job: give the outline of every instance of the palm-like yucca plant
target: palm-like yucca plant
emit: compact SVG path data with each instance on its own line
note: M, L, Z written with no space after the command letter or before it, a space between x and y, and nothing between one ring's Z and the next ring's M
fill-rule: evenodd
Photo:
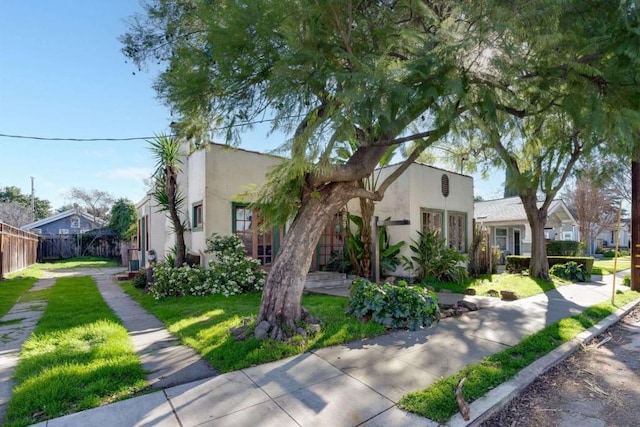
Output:
M153 176L155 183L152 195L159 209L168 213L171 220L173 231L176 237L176 247L174 261L174 266L177 267L183 265L186 259L186 247L184 237L186 225L180 218L180 211L184 204L185 199L179 190L177 180L181 167L183 154L180 148L180 142L176 138L164 135L157 135L153 140L149 141L150 145L150 149L156 162L155 169Z

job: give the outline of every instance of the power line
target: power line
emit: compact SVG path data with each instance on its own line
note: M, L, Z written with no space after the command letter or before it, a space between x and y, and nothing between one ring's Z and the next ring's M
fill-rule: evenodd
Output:
M4 134L0 133L0 137L19 139L41 140L46 141L75 141L84 142L107 141L124 141L145 140L152 139L155 137L139 137L117 138L75 138L53 137L30 136L24 135L20 135ZM173 134L168 136L174 136Z
M113 138L81 138L59 137L47 137L22 135L8 134L0 133L0 137L18 139L40 140L45 141L62 141L85 142L110 141L124 141L147 140L155 138L155 136L137 137ZM262 119L250 122L235 123L227 127L220 127L209 129L213 132L226 130L230 127L235 127L250 126L263 123L272 122L278 120L285 120L305 116L302 114L275 119L277 118ZM179 136L177 135L166 135L172 137Z

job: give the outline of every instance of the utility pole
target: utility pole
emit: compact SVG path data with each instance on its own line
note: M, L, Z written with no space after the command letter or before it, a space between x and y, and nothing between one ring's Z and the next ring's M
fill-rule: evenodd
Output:
M30 177L31 181L31 208L32 218L34 222L36 218L35 209L35 197L34 182L35 178L32 176Z

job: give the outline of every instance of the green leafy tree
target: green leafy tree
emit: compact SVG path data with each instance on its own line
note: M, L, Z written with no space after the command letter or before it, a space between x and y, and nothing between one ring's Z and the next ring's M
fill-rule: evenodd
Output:
M301 317L301 296L314 248L325 225L349 199L360 197L379 201L388 187L422 152L417 148L396 171L371 192L357 183L371 174L389 148L410 141L419 141L422 149L445 134L462 109L459 102L464 92L463 70L457 67L458 56L470 49L465 33L471 27L459 19L464 15L454 1L414 2L319 1L313 2L252 0L244 2L218 1L215 8L205 1L184 2L157 0L147 5L147 14L132 18L129 32L123 36L124 53L139 66L151 60L168 64L156 83L156 89L179 118L175 128L184 137L197 139L207 133L212 123L225 129L227 140L236 141L245 124L270 114L274 128L293 134L283 147L291 157L271 173L257 203L270 221L280 223L293 219L265 284L258 322L268 322L272 339L285 339ZM356 148L346 162L335 162L335 144L354 140ZM409 126L418 126L414 133Z
M638 35L639 17L635 2L600 1L517 1L510 2L488 2L484 18L477 21L476 25L494 29L495 37L478 51L477 61L469 67L470 95L474 100L457 130L461 140L468 142L471 150L484 153L487 160L484 165L506 168L506 188L521 198L531 229L532 237L530 276L549 279L549 267L545 249L544 228L550 206L580 158L592 162L605 152L629 152L634 145L638 129L640 62L640 39ZM496 22L506 23L498 29Z
M4 188L0 188L0 202L5 203L15 203L20 206L27 209L31 210L31 196L22 193L22 192L18 187L12 186L5 186ZM38 220L43 219L51 215L51 203L47 200L41 199L37 197L34 197L34 201L35 217L31 220Z
M134 204L129 199L121 198L116 201L111 210L109 225L109 228L116 233L119 238L123 240L130 240L136 231L137 212Z
M184 154L181 150L181 145L178 139L164 135L160 135L150 142L150 150L156 162L154 175L155 184L152 195L160 211L167 212L172 224L172 229L176 238L174 262L174 267L180 267L186 262L186 246L184 236L186 225L180 215L184 205L184 197L180 191L177 180Z

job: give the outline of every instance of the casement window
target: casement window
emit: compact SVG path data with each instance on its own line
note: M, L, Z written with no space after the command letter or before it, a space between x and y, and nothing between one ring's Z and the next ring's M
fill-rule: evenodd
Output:
M507 249L507 229L505 228L496 228L495 231L495 246L499 247L503 251Z
M202 230L203 226L203 206L202 202L197 202L193 204L192 211L192 229L197 231Z
M447 242L449 247L459 252L466 252L466 213L448 213L447 236Z
M263 266L271 265L274 259L274 234L272 230L262 230L261 221L257 212L250 209L245 205L233 204L233 232L243 241L248 256L259 260Z
M443 231L443 211L426 209L423 209L421 213L421 230L423 233L435 231L442 235Z
M72 216L70 219L70 228L75 229L79 229L80 227L80 217L76 216Z

